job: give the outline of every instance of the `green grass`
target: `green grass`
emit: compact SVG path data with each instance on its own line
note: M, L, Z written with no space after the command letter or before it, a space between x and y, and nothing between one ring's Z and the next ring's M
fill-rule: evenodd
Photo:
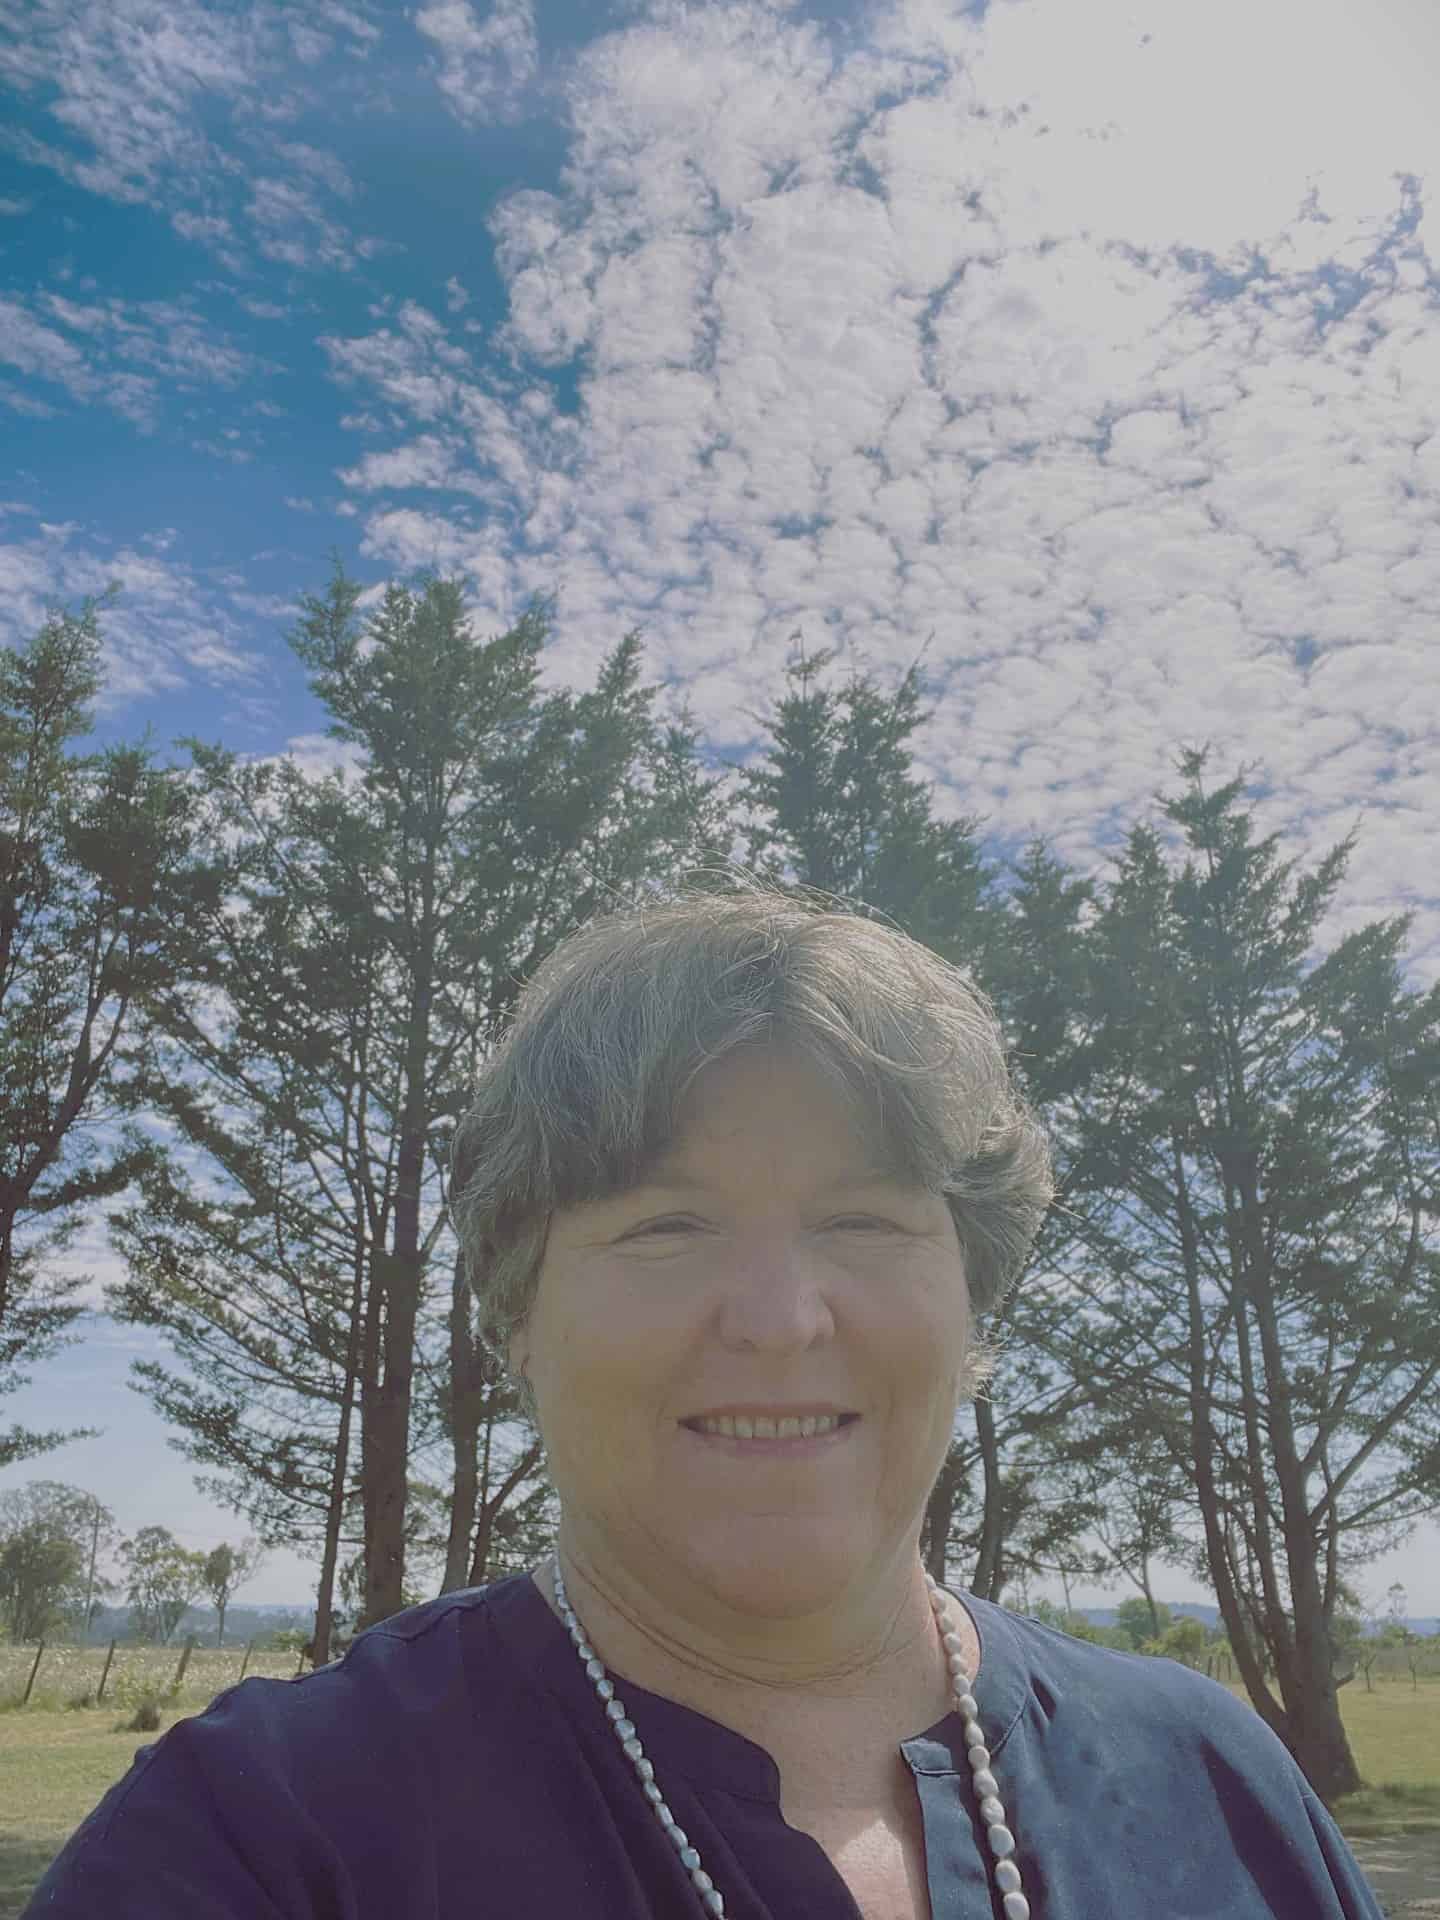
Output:
M30 1708L0 1711L0 1920L16 1920L39 1875L81 1819L128 1768L136 1748L159 1737L117 1730L124 1710L108 1698L102 1708L69 1708L63 1699L94 1685L99 1675L82 1669L88 1654L59 1669L47 1697L40 1685ZM1341 1828L1352 1838L1440 1829L1440 1676L1422 1680L1417 1692L1406 1680L1383 1680L1368 1694L1359 1681L1345 1687L1341 1696L1344 1719L1367 1790L1342 1801L1336 1811ZM238 1675L239 1654L195 1651L181 1705L163 1714L162 1729L204 1706L215 1691ZM129 1664L132 1687L170 1682L179 1654L168 1650L135 1650ZM13 1692L14 1668L19 1665L21 1688L33 1653L17 1662L8 1656L25 1650L0 1649L0 1697ZM294 1672L294 1656L266 1655L252 1659L250 1671L289 1675Z
M1346 1797L1335 1809L1337 1821L1348 1836L1359 1837L1440 1829L1440 1676L1422 1677L1416 1690L1407 1678L1383 1681L1368 1693L1358 1678L1341 1691L1342 1714L1359 1770L1368 1787L1362 1793Z
M1335 1810L1337 1821L1348 1838L1355 1839L1440 1831L1440 1785L1393 1783L1367 1788L1342 1800Z
M160 1736L122 1730L142 1689L164 1692L174 1679L180 1656L179 1648L117 1648L101 1707L72 1705L99 1686L105 1649L53 1648L42 1659L29 1707L18 1706L35 1657L34 1648L0 1647L0 1920L15 1920L39 1877L75 1827L129 1767L136 1749ZM191 1656L179 1702L161 1714L161 1731L186 1715L202 1710L217 1693L238 1679L244 1649L196 1649ZM297 1668L294 1654L256 1653L250 1658L248 1673L289 1678Z
M108 1706L97 1710L53 1711L30 1709L0 1714L0 1920L15 1920L39 1876L79 1822L129 1766L137 1747L159 1737L116 1731L117 1710ZM184 1715L179 1710L162 1715L162 1729Z

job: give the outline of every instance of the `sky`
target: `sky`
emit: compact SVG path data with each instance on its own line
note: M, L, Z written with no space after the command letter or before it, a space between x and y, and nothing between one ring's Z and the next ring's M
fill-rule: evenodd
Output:
M286 639L337 551L368 594L424 565L463 578L478 629L505 632L539 591L557 600L545 683L581 685L625 631L642 627L648 676L685 697L713 755L745 761L800 636L894 681L922 653L934 711L914 744L941 814L978 814L999 851L1044 832L1057 853L1093 872L1172 776L1179 745L1210 741L1216 773L1249 772L1264 829L1309 863L1354 828L1361 838L1324 942L1379 916L1410 913L1413 984L1440 978L1440 647L1432 631L1440 572L1439 12L1429 0L994 0L987 5L557 0L302 0L16 0L0 23L0 644L119 582L105 611L100 739L201 739L322 768L338 754ZM40 1424L103 1423L106 1435L25 1467L89 1485L133 1528L163 1511L194 1544L237 1536L124 1379L153 1337L99 1319L5 1413ZM1368 1571L1375 1594L1401 1579L1415 1614L1440 1614L1440 1531L1432 1527ZM276 1553L245 1599L303 1598L310 1569ZM77 1254L97 1291L117 1265L99 1229Z

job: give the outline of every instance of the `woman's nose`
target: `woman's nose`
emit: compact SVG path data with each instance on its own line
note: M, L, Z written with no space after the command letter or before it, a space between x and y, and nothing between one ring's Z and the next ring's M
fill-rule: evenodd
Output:
M720 1309L720 1334L727 1345L773 1351L805 1348L834 1334L834 1320L814 1260L793 1245L772 1242L737 1251L726 1277Z

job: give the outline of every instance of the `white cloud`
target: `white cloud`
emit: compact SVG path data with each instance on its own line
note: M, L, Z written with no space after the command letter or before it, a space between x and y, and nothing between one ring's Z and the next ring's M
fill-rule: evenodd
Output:
M253 625L240 577L228 595L214 591L184 562L167 556L174 529L165 529L140 544L104 553L103 537L73 521L57 524L42 520L28 536L17 527L0 540L0 645L23 645L40 629L51 606L61 605L78 615L87 596L98 601L112 581L121 591L97 613L105 681L96 709L106 716L191 685L243 689L260 676L264 662L251 643Z
M32 378L62 388L70 399L84 405L102 405L122 415L146 435L156 430L162 414L165 382L185 388L200 384L232 388L243 380L278 368L216 336L185 302L176 301L125 302L115 298L85 303L45 290L27 307L21 300L0 296L0 360ZM26 411L48 404L32 394ZM135 374L125 363L142 366L148 372Z
M319 779L336 772L346 781L359 775L361 764L359 752L351 743L338 741L321 732L290 736L286 743L283 758L290 760L307 779Z
M1440 795L1440 654L1430 633L1440 555L1440 339L1424 184L1440 181L1440 138L1421 77L1438 69L1440 15L1398 3L1372 33L1339 4L1162 1L1139 20L1122 1L997 0L983 20L918 0L831 35L777 6L657 7L578 53L566 78L572 145L559 192L518 189L491 216L510 313L499 340L516 378L446 359L438 324L325 342L338 376L370 386L419 433L341 474L352 490L466 483L452 433L464 427L470 472L511 506L479 527L382 501L366 520L366 550L399 568L439 556L508 618L535 587L558 586L563 611L547 670L579 674L603 637L644 619L651 667L684 683L711 739L743 746L745 710L770 698L792 632L908 662L924 635L939 696L922 752L943 807L986 814L997 833L1049 830L1069 857L1092 866L1172 771L1181 741L1210 739L1218 768L1257 762L1291 847L1313 858L1367 811L1340 921L1414 900L1424 969L1440 972L1440 913L1427 846ZM548 407L533 370L579 361L581 413Z
M1181 739L1210 739L1218 767L1254 763L1269 782L1268 817L1311 858L1363 813L1362 844L1339 918L1413 900L1425 967L1440 973L1440 918L1426 836L1440 797L1440 657L1429 630L1440 577L1440 358L1433 216L1440 138L1425 88L1440 64L1440 12L1398 0L1360 21L1340 0L1151 0L994 0L982 17L942 0L897 0L828 24L771 0L630 0L592 42L543 67L529 0L424 0L394 44L429 63L437 102L475 129L561 102L570 147L554 191L519 186L488 219L509 309L484 358L460 262L431 310L365 280L366 330L328 321L319 341L363 444L337 471L365 555L399 571L421 563L462 571L492 622L514 619L536 589L561 595L547 676L580 676L625 627L644 624L650 670L688 688L701 727L722 750L743 755L797 629L893 669L925 641L937 708L918 745L943 808L986 815L997 835L1047 829L1072 859L1093 865L1171 771ZM3 57L22 92L57 86L56 122L94 158L11 147L96 189L150 200L200 245L343 274L399 241L350 231L357 181L300 117L332 82L396 110L368 75L378 43L368 9L257 6L249 23L189 0L159 18L148 0L38 0L38 32ZM9 405L103 404L153 428L167 378L223 388L260 366L173 304L121 310L56 269L50 295L0 304L0 347L32 385ZM272 117L253 156L220 150L200 128L203 101ZM196 412L186 434L229 462L255 453L254 432ZM259 299L220 282L256 318L294 321L313 301ZM578 376L579 408L562 412L549 375Z
M436 48L438 58L432 62L440 92L461 122L475 124L519 118L525 94L537 71L538 57L533 0L498 0L484 13L469 0L428 0L415 11L414 26Z
M278 153L292 170L340 200L354 192L339 158L305 141L275 142L265 127L292 121L308 110L374 92L358 71L347 75L341 55L368 56L381 33L364 9L330 3L309 7L303 23L282 0L257 0L242 12L189 0L30 0L24 35L0 46L0 78L41 103L69 145L59 145L17 129L0 136L0 142L25 163L50 169L77 187L113 200L163 210L178 234L211 250L231 272L246 269L247 245L219 201L239 209L239 193L258 171L254 158L238 155L204 130L215 102L229 106L235 133L271 166ZM344 228L296 186L289 206L285 182L253 195L248 208L260 254L302 268L351 267L359 251Z

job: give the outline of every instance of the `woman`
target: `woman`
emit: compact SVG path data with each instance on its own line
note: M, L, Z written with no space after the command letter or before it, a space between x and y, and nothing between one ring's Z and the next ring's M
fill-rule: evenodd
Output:
M482 1915L731 1916L731 1920L1120 1920L1121 1916L1378 1920L1378 1910L1328 1815L1260 1718L1227 1691L1169 1662L1116 1655L927 1584L917 1548L923 1510L981 1356L975 1326L1022 1264L1050 1194L1045 1145L1012 1091L994 1018L956 970L889 928L750 885L608 916L573 935L528 987L457 1137L453 1210L489 1335L515 1370L541 1429L562 1514L554 1553L532 1572L409 1610L360 1637L342 1662L294 1684L251 1679L144 1751L41 1883L31 1913L135 1920L460 1920Z

